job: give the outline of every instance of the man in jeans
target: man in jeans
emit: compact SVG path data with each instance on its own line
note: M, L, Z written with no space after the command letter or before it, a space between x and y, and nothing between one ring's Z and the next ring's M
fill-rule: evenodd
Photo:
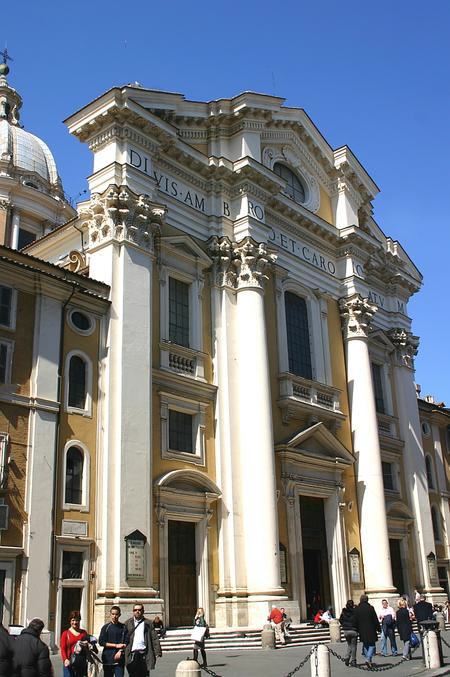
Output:
M285 639L283 625L283 615L280 609L273 605L272 606L272 610L267 619L272 623L275 631L275 637L281 644L285 644Z
M395 637L395 623L396 613L393 608L389 605L388 600L384 599L382 601L382 608L379 614L379 618L382 630L380 640L381 638L381 654L386 657L388 655L387 650L387 640L390 639L391 651L392 655L396 656L398 652Z

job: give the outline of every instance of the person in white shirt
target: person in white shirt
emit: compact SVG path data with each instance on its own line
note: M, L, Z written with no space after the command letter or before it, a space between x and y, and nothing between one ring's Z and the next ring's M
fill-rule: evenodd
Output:
M129 641L125 651L125 662L129 675L133 677L147 677L156 664L156 658L162 655L160 643L152 622L144 617L144 606L140 603L136 603L133 608L133 617L128 620L125 625L128 635Z
M381 626L381 653L383 656L387 656L387 640L389 639L391 647L391 652L393 656L397 655L398 651L395 638L395 623L396 613L392 607L389 604L387 599L382 599L382 608L379 614L379 618Z
M330 622L330 621L334 619L333 611L332 607L328 607L328 608L320 617L321 623L325 628Z

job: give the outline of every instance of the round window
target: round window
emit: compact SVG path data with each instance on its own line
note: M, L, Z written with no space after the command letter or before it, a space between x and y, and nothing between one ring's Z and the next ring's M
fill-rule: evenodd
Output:
M74 330L75 329L78 333L88 334L92 333L94 326L94 322L92 318L84 312L77 310L72 310L69 315L69 322Z
M285 165L281 163L275 163L272 170L279 176L286 181L286 184L284 192L292 199L299 204L303 204L306 199L306 192L303 184L295 173Z

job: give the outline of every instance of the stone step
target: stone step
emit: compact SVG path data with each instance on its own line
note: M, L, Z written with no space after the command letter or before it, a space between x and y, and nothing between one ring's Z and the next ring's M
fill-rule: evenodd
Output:
M247 649L261 649L261 629L253 629L222 631L210 629L210 637L206 642L206 647L208 650ZM312 626L291 626L290 631L290 637L286 646L297 646L308 644L329 642L329 633L328 629L317 629ZM169 630L161 643L163 651L188 651L192 649L192 641L190 638L191 629L181 630Z

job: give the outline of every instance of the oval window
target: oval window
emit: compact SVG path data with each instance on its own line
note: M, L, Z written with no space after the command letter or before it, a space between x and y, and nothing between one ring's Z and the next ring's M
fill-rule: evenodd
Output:
M94 327L94 322L92 318L84 312L77 310L72 310L69 315L69 322L74 330L75 329L78 333L89 334L93 331Z

